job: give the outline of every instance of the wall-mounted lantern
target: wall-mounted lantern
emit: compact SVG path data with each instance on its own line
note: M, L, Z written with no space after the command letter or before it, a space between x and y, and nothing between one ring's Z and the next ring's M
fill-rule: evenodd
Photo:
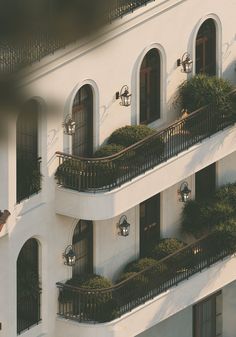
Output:
M75 265L76 259L76 258L75 254L71 245L67 246L63 254L64 262L64 264L68 266L72 266Z
M190 73L192 72L192 68L193 62L191 58L189 53L187 52L185 52L182 57L182 58L177 60L177 67L181 66L182 64L182 68L181 71L185 73Z
M69 135L73 135L75 132L76 124L74 120L73 122L72 116L68 114L65 118L64 123L63 121L62 125L64 129L64 134Z
M130 229L130 225L127 221L127 217L128 216L125 215L121 216L121 217L119 221L118 228L119 226L119 232L118 234L125 237L129 235Z
M180 197L179 201L183 202L187 202L189 199L191 194L191 190L188 188L188 184L187 182L183 182L181 185L179 190L178 191L178 195L179 193Z
M132 94L129 93L129 89L127 85L125 85L121 88L120 92L116 92L116 99L121 99L120 105L128 107L129 105L130 107L131 102L131 98Z

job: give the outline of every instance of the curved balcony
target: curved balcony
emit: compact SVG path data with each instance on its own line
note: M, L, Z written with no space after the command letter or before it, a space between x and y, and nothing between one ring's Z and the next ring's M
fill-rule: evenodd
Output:
M211 266L217 262L232 254L236 251L236 238L235 233L225 232L213 232L190 244L174 253L159 261L157 265L148 268L109 288L99 290L74 287L63 283L56 283L59 290L59 304L58 315L64 318L80 322L94 323L98 323L111 321L127 313L164 292L195 274Z
M57 182L60 186L81 192L102 192L112 190L128 182L142 174L195 145L216 133L235 123L236 119L234 114L225 114L224 111L217 111L211 104L196 111L187 117L177 121L166 128L148 137L112 156L101 158L83 158L70 155L60 152L55 153L59 159L59 166L56 173Z

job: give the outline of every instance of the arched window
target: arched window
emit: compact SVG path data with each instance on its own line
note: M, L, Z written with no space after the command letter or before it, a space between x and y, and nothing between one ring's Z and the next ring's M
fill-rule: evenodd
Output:
M76 277L82 274L87 273L93 273L93 225L92 221L80 220L77 225L74 231L72 243L73 247L73 251L75 252L76 258L76 262L73 268L73 277Z
M75 97L73 102L72 113L72 117L76 124L76 130L72 137L72 154L74 155L87 157L93 155L93 93L92 89L90 85L85 85L80 88Z
M18 334L24 330L28 329L32 326L36 324L41 320L40 311L40 293L39 270L39 250L38 243L36 239L29 239L24 245L21 250L18 256L17 263L17 332Z
M213 19L207 19L201 26L198 32L196 40L196 75L201 73L206 74L210 76L216 76L216 30L215 23Z
M34 100L29 100L24 106L18 117L16 129L16 137L17 145L16 143L17 159L17 203L24 199L39 191L41 187L41 183L40 166L38 152L38 121L39 107L38 103Z
M160 55L157 49L153 48L146 54L142 62L140 70L140 124L148 124L160 118L160 82L161 84L160 75Z

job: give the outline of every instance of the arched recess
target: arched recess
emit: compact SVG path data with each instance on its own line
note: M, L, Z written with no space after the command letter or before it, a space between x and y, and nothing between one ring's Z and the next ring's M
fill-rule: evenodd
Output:
M40 107L38 102L32 98L24 104L20 112L17 120L16 131L16 178L17 202L29 197L33 194L37 193L41 188L41 181L40 166L38 150L38 127L39 111Z
M17 332L18 334L36 324L38 324L41 319L40 300L41 288L40 290L39 269L39 243L35 238L31 238L25 243L21 249L17 259Z
M76 256L76 262L72 269L72 276L76 278L77 277L82 274L89 273L93 273L93 222L85 220L80 220L77 224L74 231L72 241L73 250Z
M159 50L156 48L151 48L146 54L143 58L142 61L139 72L139 124L148 124L153 122L161 118L161 56Z
M76 128L75 132L72 136L72 154L74 155L88 157L93 154L93 148L94 142L93 135L94 123L93 119L94 112L93 114L94 106L94 98L92 86L88 84L84 84L77 92L74 98L72 108L72 118L76 124Z
M195 73L198 74L202 73L211 76L217 76L217 34L216 29L217 29L215 20L212 18L207 18L201 25L198 31L195 42Z

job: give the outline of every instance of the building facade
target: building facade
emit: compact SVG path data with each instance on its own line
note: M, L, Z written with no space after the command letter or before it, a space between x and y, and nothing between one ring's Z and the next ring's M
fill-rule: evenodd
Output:
M13 337L19 334L28 337L66 337L85 336L120 337L124 336L157 337L234 337L236 329L234 317L236 313L236 260L232 252L185 277L177 276L171 285L149 295L140 295L142 300L129 300L129 305L120 305L117 317L101 320L89 317L88 310L105 310L101 302L91 303L91 293L78 294L71 287L69 297L63 301L63 282L85 272L98 274L116 282L126 264L145 255L145 250L154 238L183 238L181 227L182 203L178 192L184 182L191 191L191 199L200 198L211 190L236 180L236 131L234 123L224 125L213 132L188 142L179 131L182 126L180 112L174 103L179 84L197 74L202 73L227 79L236 85L236 28L235 21L236 1L228 0L227 7L221 0L166 0L141 3L137 9L111 22L96 34L69 45L21 70L18 88L24 102L18 110L7 106L3 112L7 135L0 140L1 178L0 208L12 213L4 223L0 232L0 337ZM135 155L109 177L109 170L117 159L103 160L106 170L101 170L101 162L89 158L107 139L114 130L123 126L146 124L164 135L166 145L162 159L155 157L151 143L139 151L136 146L132 150ZM130 106L122 106L117 94L125 84L132 95ZM72 268L65 264L64 251L72 245L77 261ZM187 73L177 63L187 51L192 61L192 71ZM65 134L65 124L71 117L77 127L73 135ZM123 215L130 226L129 236L123 237L119 225L123 223ZM64 180L55 179L55 171L64 163ZM108 300L117 291L117 287L108 292ZM67 161L73 161L74 168L67 168ZM202 124L208 124L203 113ZM142 163L135 161L136 154ZM141 157L145 159L145 169Z

